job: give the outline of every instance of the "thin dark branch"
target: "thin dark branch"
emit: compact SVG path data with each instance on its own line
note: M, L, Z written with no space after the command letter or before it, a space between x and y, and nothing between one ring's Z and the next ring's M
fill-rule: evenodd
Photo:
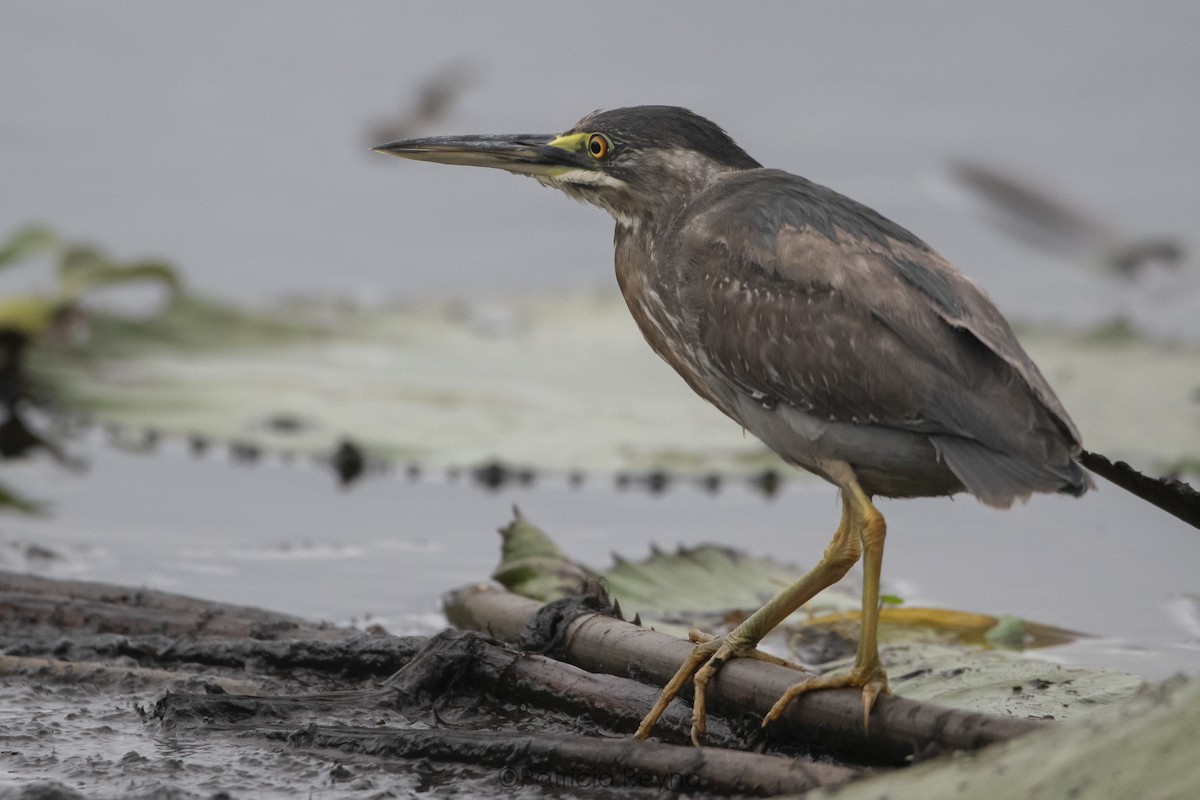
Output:
M1200 493L1189 484L1173 478L1151 478L1136 470L1124 461L1113 462L1103 455L1085 450L1078 459L1085 467L1138 497L1167 512L1194 527L1200 528Z

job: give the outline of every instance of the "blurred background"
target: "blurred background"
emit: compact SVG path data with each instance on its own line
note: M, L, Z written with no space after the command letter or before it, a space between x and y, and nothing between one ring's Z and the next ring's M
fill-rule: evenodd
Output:
M195 288L249 301L318 290L374 299L398 295L514 293L611 285L610 221L603 215L499 172L483 175L403 163L368 151L392 120L412 119L405 134L562 131L591 109L648 103L681 104L721 123L756 159L837 188L911 228L984 285L1006 313L1042 319L1102 319L1126 302L1123 287L1086 279L1077 268L1024 248L955 203L948 167L958 159L980 162L1067 197L1130 235L1193 233L1198 206L1200 101L1195 42L1200 14L1194 3L1066 2L969 6L941 3L759 3L751 9L723 3L619 3L600 9L545 3L217 3L130 2L87 4L5 3L0 39L1 221L48 221L72 236L95 239L125 254L163 254L182 267ZM1194 308L1171 314L1176 325L1194 320ZM432 83L443 99L421 104Z
M370 152L370 146L405 135L562 131L592 109L647 103L684 105L720 123L756 159L834 187L913 230L986 288L1003 312L1023 324L1086 330L1120 319L1173 348L1200 340L1200 304L1194 257L1200 198L1200 5L1193 2L821 3L464 3L168 2L48 3L7 1L0 9L0 232L36 222L124 257L159 257L174 263L190 290L258 309L299 294L346 298L358 303L613 292L610 219L509 174L406 163ZM344 621L369 617L400 631L437 628L440 592L486 575L497 560L492 534L515 501L582 561L603 565L610 549L637 556L647 545L717 541L806 563L819 554L837 517L831 488L803 483L768 503L749 492L676 490L660 497L544 484L486 493L446 480L381 479L345 492L317 469L190 459L182 442L168 442L154 456L131 456L94 434L72 444L93 467L81 475L42 457L0 465L5 484L48 502L44 517L0 517L8 566L162 588ZM1012 613L1105 636L1105 662L1153 675L1200 664L1196 532L1110 486L1080 502L1041 497L1005 515L966 500L886 504L894 534L884 574L907 596L971 610ZM1143 266L1114 268L1113 249L1148 238L1166 244ZM44 291L50 271L0 271L0 292Z

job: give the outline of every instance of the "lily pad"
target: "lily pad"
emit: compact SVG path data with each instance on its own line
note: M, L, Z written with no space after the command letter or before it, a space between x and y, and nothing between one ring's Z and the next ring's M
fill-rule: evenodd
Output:
M45 508L43 504L22 495L9 488L4 484L0 482L0 511L13 511L26 514L37 515L45 513Z
M586 582L593 577L589 572L568 560L556 544L538 528L527 521L518 510L514 508L514 521L499 530L502 537L502 560L492 577L514 593L546 602L576 594L582 591Z
M81 304L85 297L101 290L117 286L157 284L166 288L169 302L178 296L182 288L181 280L175 268L165 262L144 260L125 263L115 260L100 248L90 245L65 241L52 230L38 225L16 230L0 247L0 269L8 269L37 257L49 256L55 265L58 291L35 294L0 296L0 330L8 330L31 336L49 332L57 323L83 313Z
M375 457L433 468L496 462L550 472L586 471L643 474L662 469L679 476L754 475L769 469L798 477L758 441L693 394L644 344L619 296L605 293L478 302L432 302L363 308L333 300L306 300L255 311L183 295L159 317L137 320L96 312L86 340L55 346L44 343L30 354L31 371L68 407L108 424L302 453L327 454L348 438ZM1142 339L1102 342L1083 336L1036 329L1021 337L1072 413L1091 449L1162 466L1196 462L1200 449L1200 428L1194 426L1196 377L1200 372L1200 348L1169 347ZM282 416L306 420L306 425L282 429L262 422Z
M1144 684L1139 677L1116 671L1068 666L1018 654L1008 650L990 650L936 643L892 644L881 628L881 657L889 671L891 688L899 695L944 706L992 714L1064 719L1093 713L1097 707L1128 698ZM823 666L823 672L850 668L852 659Z
M1200 680L1179 679L1144 689L1130 701L1079 720L948 760L941 759L843 787L839 791L809 793L806 798L836 797L840 800L937 800L941 798L984 797L994 800L1047 800L1082 796L1096 800L1126 800L1130 798L1188 798L1200 796L1200 777L1194 744L1200 737Z

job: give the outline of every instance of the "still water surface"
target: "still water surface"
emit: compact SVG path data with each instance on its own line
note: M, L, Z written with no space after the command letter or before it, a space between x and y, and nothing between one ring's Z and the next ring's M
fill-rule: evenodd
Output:
M827 542L840 510L834 489L819 482L792 484L772 501L739 486L711 494L683 485L656 496L637 490L618 492L600 478L573 489L560 479L491 492L436 476L413 481L398 475L371 476L348 490L338 489L329 471L306 464L233 464L218 453L196 458L170 443L154 454L125 453L93 438L76 444L92 461L82 476L38 460L5 471L12 486L54 503L48 519L6 518L0 532L0 553L12 568L161 589L340 622L378 622L394 632L430 632L445 624L438 606L442 592L487 578L499 560L498 527L510 521L513 504L553 536L572 558L601 569L615 552L632 559L648 554L651 542L663 548L714 542L800 564L813 564ZM1154 678L1179 670L1200 671L1200 599L1194 566L1200 562L1200 534L1102 480L1100 490L1083 498L1038 497L1005 513L991 510L971 500L880 501L890 525L884 582L907 602L1023 617L1099 636L1056 655L1078 663L1118 667ZM18 555L30 543L58 554L53 560L25 560Z

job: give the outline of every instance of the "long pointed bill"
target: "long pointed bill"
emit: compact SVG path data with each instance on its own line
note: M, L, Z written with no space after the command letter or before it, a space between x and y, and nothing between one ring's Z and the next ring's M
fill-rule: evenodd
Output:
M431 137L398 141L372 148L378 152L415 160L439 163L497 168L516 174L540 177L552 177L570 171L581 169L595 170L595 162L584 150L580 135L518 135L480 135Z

